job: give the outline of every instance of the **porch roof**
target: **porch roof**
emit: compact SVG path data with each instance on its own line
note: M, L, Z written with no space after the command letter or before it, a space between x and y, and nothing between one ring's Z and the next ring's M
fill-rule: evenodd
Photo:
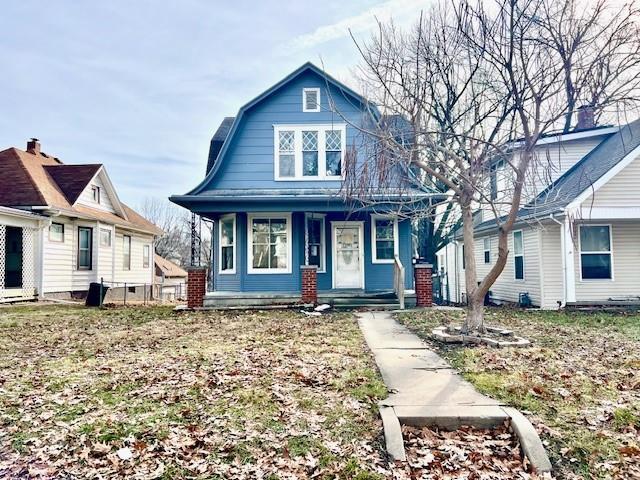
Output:
M311 209L323 211L340 211L353 208L361 209L387 209L402 210L406 212L416 211L422 209L433 201L438 201L442 195L413 188L391 191L387 189L378 193L371 193L363 198L359 198L347 195L339 189L290 189L267 189L263 190L249 189L238 189L206 191L195 195L175 195L170 197L171 201L197 213L220 213L238 210L255 211L267 211L271 210L290 211L305 211Z

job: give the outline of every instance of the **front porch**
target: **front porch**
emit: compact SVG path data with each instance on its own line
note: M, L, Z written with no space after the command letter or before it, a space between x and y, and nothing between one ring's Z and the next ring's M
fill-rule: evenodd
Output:
M274 306L280 307L287 306L302 306L301 291L287 292L233 292L213 291L206 294L204 300L204 308L211 309L240 309L257 307ZM393 290L374 292L368 292L357 289L332 289L317 292L317 304L328 304L335 308L348 308L374 306L379 309L390 308L395 309L399 307L399 299ZM405 307L412 307L416 306L416 295L414 290L404 290Z

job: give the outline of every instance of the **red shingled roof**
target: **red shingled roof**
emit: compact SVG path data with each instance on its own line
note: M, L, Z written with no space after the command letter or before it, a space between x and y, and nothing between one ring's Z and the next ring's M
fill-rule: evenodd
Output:
M42 153L26 152L13 147L0 152L0 205L10 207L48 207L62 210L65 215L99 220L148 232L157 235L161 234L162 230L125 205L121 204L127 218L108 212L81 205L74 205L79 196L103 165L98 164L82 165L64 164L58 159Z

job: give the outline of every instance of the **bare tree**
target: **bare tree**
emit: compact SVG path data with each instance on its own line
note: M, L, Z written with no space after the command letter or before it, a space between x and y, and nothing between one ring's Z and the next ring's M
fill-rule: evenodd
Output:
M374 142L372 161L352 163L346 167L348 195L368 200L372 189L398 188L400 175L406 175L406 183L415 182L446 192L447 200L437 211L446 224L453 224L458 214L462 224L468 308L465 324L465 331L484 329L484 297L505 267L508 255L508 236L517 220L531 166L539 164L537 143L543 135L557 129L566 129L567 115L573 115L578 101L585 101L597 111L636 99L637 85L627 83L639 59L637 30L630 6L612 12L604 0L590 8L577 8L572 0L497 0L493 3L462 0L449 4L441 4L423 16L409 32L400 31L391 23L379 26L379 33L366 44L357 44L363 58L362 77L385 115L374 127L363 133ZM476 272L474 230L475 214L479 210L492 213L498 232L498 257L486 276L480 280ZM391 114L400 115L409 122L411 142L399 141L398 135L384 121ZM561 51L568 38L560 32L560 42L549 40L561 28L556 17L561 11L565 23L573 24L570 54ZM505 172L501 192L497 192L496 165L503 165ZM588 44L600 45L607 53L594 52ZM622 26L626 32L617 38L614 30ZM617 65L614 71L609 70L608 65ZM433 208L424 214L435 215Z
M156 198L145 198L139 208L139 210L144 217L162 229L165 233L157 240L155 248L157 254L161 256L184 265L188 265L190 248L190 212L167 201Z

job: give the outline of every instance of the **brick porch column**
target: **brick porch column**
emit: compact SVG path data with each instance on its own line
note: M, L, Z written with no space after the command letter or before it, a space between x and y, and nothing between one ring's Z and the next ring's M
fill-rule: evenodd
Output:
M432 307L433 305L432 264L415 264L414 266L416 301L416 305L419 307Z
M317 304L317 266L313 265L301 265L301 292L302 302L306 304Z
M187 308L199 308L203 307L203 301L206 289L206 274L207 272L206 267L188 267L187 288Z

